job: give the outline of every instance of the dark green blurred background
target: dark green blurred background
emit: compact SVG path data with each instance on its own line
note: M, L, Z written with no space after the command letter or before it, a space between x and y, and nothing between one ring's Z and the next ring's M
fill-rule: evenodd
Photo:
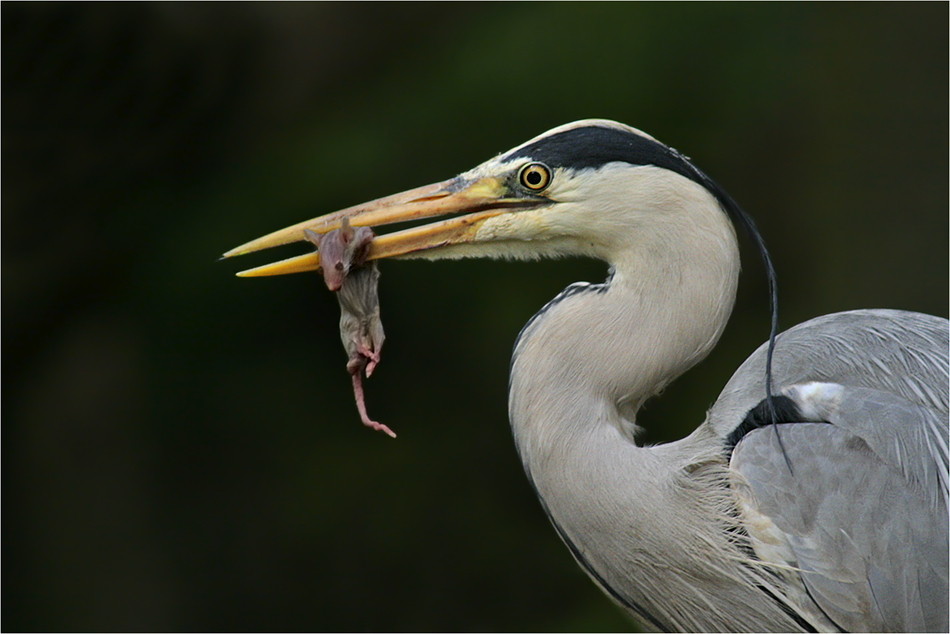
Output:
M388 335L383 364L368 385L370 412L401 434L396 441L364 429L357 419L338 335L336 301L314 275L242 281L232 273L303 248L216 263L217 254L259 234L340 207L453 175L552 126L583 117L608 117L638 126L691 156L753 214L770 244L780 277L783 328L821 313L860 307L898 307L946 315L948 283L948 4L132 4L2 4L3 308L3 630L624 630L633 627L574 565L533 498L513 449L506 414L507 359L520 325L570 281L604 277L598 263L393 262L383 266L382 307ZM656 440L679 437L698 424L730 374L768 333L763 274L752 250L745 248L746 269L735 316L714 354L649 407L641 419Z

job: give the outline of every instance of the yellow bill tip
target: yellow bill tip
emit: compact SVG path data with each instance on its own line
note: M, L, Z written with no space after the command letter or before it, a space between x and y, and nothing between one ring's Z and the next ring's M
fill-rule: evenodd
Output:
M304 221L255 239L238 246L224 253L222 257L225 259L296 242L305 241L304 230L321 228L321 234L337 227L333 221L326 222L318 218Z
M242 255L246 252L244 249L244 245L240 246L242 247L237 247L228 251L224 253L220 256L219 260L224 260L233 257L237 256Z
M320 270L320 259L318 253L314 252L289 258L276 262L249 269L236 273L237 277L259 277L281 275Z

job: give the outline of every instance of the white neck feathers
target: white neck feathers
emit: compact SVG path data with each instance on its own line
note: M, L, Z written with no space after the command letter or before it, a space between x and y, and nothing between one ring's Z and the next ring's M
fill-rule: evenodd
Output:
M646 167L639 171L643 183L624 198L601 205L617 211L586 221L587 230L576 225L576 214L563 213L565 234L599 236L587 240L587 252L609 262L614 273L609 283L563 294L547 306L523 332L517 344L512 368L510 414L518 445L526 462L547 452L542 447L563 446L558 437L583 435L582 427L616 424L631 440L634 429L632 414L640 404L705 356L717 342L733 306L739 271L739 255L733 226L712 195L702 187L666 170ZM607 228L602 224L619 224L625 219L626 225Z

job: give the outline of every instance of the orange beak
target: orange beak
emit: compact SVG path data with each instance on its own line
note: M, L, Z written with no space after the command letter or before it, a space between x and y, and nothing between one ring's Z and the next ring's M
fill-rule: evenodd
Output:
M443 220L375 237L369 245L367 259L391 258L450 245L478 242L478 230L487 219L509 211L536 207L548 201L541 199L509 197L507 188L498 177L474 179L460 177L406 191L341 210L293 225L248 242L223 254L224 259L298 241L307 241L303 231L308 229L318 234L324 234L339 228L345 217L353 227L367 226L371 227L429 218L447 217ZM268 276L318 270L320 266L319 252L313 252L239 272L240 277Z

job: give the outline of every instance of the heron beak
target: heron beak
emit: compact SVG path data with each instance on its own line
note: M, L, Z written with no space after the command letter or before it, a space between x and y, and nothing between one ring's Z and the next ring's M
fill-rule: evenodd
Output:
M372 227L415 220L448 216L443 220L375 237L368 247L367 260L390 258L449 245L475 242L478 229L487 219L509 211L539 206L544 200L507 197L508 190L499 178L487 177L474 180L460 177L414 189L344 209L287 227L243 244L223 254L224 259L298 241L306 241L303 231L308 229L318 234L324 234L339 228L345 217L353 227L366 226ZM318 270L320 266L319 252L313 252L236 273L242 277L268 276Z

